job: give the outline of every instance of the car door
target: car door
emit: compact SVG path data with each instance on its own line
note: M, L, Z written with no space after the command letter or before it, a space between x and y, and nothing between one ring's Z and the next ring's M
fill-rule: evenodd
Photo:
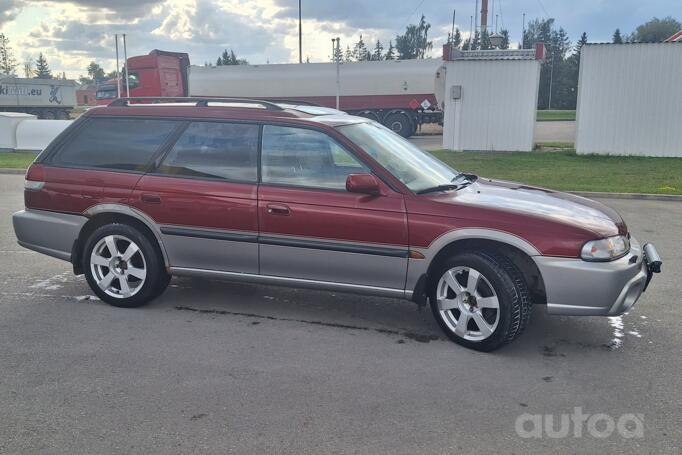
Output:
M260 274L267 275L393 289L404 289L407 262L408 244L406 212L402 195L392 190L381 181L383 195L375 196L348 192L345 188L347 174L370 173L369 168L331 137L322 131L288 126L265 125L263 129L261 151L261 183L259 187L258 204L260 231Z
M260 129L259 125L208 121L194 121L189 124L154 170L141 178L132 196L132 205L152 217L159 226L171 266L176 269L195 269L249 273L258 273L258 244L257 199L258 149Z

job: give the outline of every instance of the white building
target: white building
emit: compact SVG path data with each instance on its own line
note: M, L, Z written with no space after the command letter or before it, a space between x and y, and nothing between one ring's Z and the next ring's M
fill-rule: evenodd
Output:
M578 90L576 148L578 154L598 154L682 157L682 42L663 43L589 44L582 47Z
M446 76L438 76L442 79L440 92L444 102L443 148L455 150L508 151L531 151L533 147L533 132L535 123L541 61L544 55L544 46L538 50L499 50L455 52L451 60L443 62Z

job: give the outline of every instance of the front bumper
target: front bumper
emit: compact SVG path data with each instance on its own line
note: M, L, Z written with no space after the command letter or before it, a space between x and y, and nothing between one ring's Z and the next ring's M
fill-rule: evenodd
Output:
M59 213L41 210L27 209L14 213L13 218L13 223L15 234L20 245L26 248L54 257L68 261L71 259L71 253L74 243L78 238L81 229L87 220L85 216Z
M537 256L533 258L536 263L544 281L547 298L547 310L549 314L570 315L596 315L615 316L627 312L637 301L648 285L654 273L660 272L661 263L658 254L652 244L646 244L643 249L635 239L631 237L631 249L628 255L612 262L589 262L578 259Z

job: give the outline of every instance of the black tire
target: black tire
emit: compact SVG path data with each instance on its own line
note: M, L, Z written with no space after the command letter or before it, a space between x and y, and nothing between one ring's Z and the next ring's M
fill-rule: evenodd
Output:
M434 317L446 335L455 342L468 348L480 351L489 352L499 348L517 338L525 329L529 321L532 308L527 285L522 274L514 264L506 257L498 254L487 252L465 252L446 259L435 271L429 285L429 299ZM455 308L441 312L437 300L439 281L448 270L470 268L479 272L485 279L482 292L487 288L497 300L499 305L497 324L495 328L487 338L480 340L466 339L456 333L452 328L452 323L460 310ZM494 319L494 310L488 310L481 308L481 312L486 311L490 322ZM468 272L462 271L462 276L467 279ZM473 327L477 327L475 321ZM483 332L479 329L481 336Z
M171 278L164 269L163 258L159 250L148 237L130 225L118 223L112 223L98 228L90 235L85 244L82 260L82 267L88 283L95 294L102 300L116 307L130 308L142 306L160 295L166 288ZM138 281L134 276L132 280L139 285L134 289L134 293L128 297L116 295L116 286L122 291L120 278L114 278L106 292L98 284L97 269L104 277L113 272L112 268L105 266L98 269L97 265L91 266L91 257L94 249L99 246L104 239L114 235L116 248L124 248L127 242L134 242L139 249L131 259L132 266L146 269L144 280ZM102 253L112 257L108 247Z
M56 119L56 115L54 111L50 110L44 110L42 113L42 119L51 120L52 120Z
M400 112L395 112L386 116L384 120L384 125L398 134L406 138L411 137L413 130L413 123L410 118L406 113Z
M60 110L56 111L56 118L60 120L68 120L69 118L69 112L65 110Z

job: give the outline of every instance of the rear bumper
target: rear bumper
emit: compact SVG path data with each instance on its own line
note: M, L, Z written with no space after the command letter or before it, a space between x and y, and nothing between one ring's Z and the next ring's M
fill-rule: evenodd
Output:
M572 315L593 315L614 316L622 314L631 309L646 288L654 271L637 239L631 238L631 252L624 257L611 262L588 262L580 259L560 258L538 256L534 258L544 281L547 298L547 310L549 314ZM646 248L654 250L652 244Z
M47 255L68 261L71 261L71 253L74 243L78 238L80 232L87 219L83 216L58 213L40 210L26 209L13 214L13 226L19 244L24 247Z

